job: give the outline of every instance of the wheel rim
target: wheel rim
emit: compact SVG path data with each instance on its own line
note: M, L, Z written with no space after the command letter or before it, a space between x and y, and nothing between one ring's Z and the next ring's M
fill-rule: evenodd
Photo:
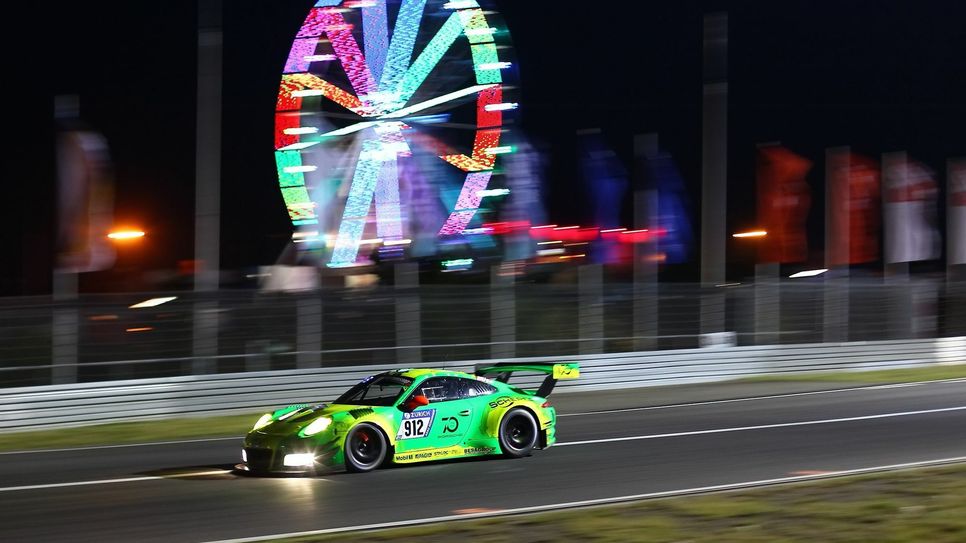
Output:
M518 414L508 421L507 428L507 440L510 447L516 450L523 450L532 444L535 436L535 431L531 422L527 417Z
M378 461L381 453L378 437L373 431L366 428L359 428L353 435L350 441L349 447L349 451L355 461L359 464L365 466L371 465Z

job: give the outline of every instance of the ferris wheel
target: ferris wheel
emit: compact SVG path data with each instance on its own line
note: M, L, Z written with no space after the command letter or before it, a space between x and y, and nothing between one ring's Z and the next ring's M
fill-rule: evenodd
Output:
M278 95L275 126L275 154L280 189L294 230L293 240L321 249L330 267L354 266L374 251L400 254L409 245L463 236L488 198L505 196L507 189L493 186L499 156L514 151L503 136L508 117L518 105L507 98L514 88L508 83L515 71L507 32L493 11L485 11L476 0L319 0L305 19L290 49Z

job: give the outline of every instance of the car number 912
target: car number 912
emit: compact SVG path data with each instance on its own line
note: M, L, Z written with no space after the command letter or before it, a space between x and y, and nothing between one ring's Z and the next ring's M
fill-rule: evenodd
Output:
M404 413L396 438L399 439L407 439L425 437L429 434L432 422L434 418L435 410L429 410L425 411L420 411L409 413Z

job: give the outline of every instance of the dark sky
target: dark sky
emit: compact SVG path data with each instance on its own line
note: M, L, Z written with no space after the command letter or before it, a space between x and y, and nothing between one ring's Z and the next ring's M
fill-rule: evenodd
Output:
M703 1L585 3L579 10L551 2L499 0L495 3L510 28L520 69L522 132L550 158L544 195L552 222L590 224L586 188L579 183L575 136L577 129L598 128L629 167L633 134L655 132L674 157L691 191L696 220L700 203L702 18L706 12L727 10L730 18L729 215L733 228L750 225L754 216L753 184L755 143L778 141L816 162L809 180L813 188L812 249L821 250L823 154L826 147L847 145L872 157L902 149L941 172L948 157L966 155L966 3L945 0ZM83 118L106 136L117 168L117 216L135 220L151 233L149 244L127 258L146 268L169 268L193 255L194 147L196 8L193 2L107 2L43 2L29 8L5 34L5 82L17 98L7 98L9 137L4 160L8 191L4 245L6 260L0 284L3 294L43 293L49 288L54 176L52 114L53 95L78 93ZM280 73L293 36L313 3L309 0L250 0L225 3L222 264L231 268L272 263L291 233L276 182L272 152L273 113Z

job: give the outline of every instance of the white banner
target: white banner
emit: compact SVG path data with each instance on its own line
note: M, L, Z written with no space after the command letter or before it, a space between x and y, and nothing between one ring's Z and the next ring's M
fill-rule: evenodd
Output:
M937 218L938 186L932 171L924 165L908 159L905 153L892 153L884 157L883 166L884 192L884 206L885 262L889 264L938 259L941 255L941 238L936 226Z
M61 271L75 273L103 270L113 266L115 254L107 239L113 220L113 174L106 141L99 133L83 128L70 128L59 133L57 146L58 192L57 268Z

